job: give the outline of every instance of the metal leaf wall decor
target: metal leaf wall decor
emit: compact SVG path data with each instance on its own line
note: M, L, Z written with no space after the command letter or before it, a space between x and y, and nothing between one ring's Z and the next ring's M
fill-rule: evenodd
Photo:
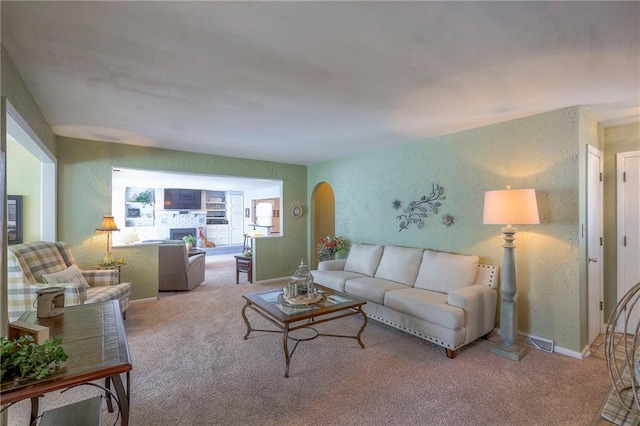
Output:
M415 224L418 229L422 229L424 226L424 220L427 216L428 213L437 213L441 204L439 200L445 200L444 187L437 184L432 184L432 191L430 194L422 196L419 201L411 201L403 211L403 214L398 215L396 219L400 221L399 226L399 231L401 231L408 228L410 224ZM401 201L396 199L392 203L393 208L397 210L401 210L402 206Z

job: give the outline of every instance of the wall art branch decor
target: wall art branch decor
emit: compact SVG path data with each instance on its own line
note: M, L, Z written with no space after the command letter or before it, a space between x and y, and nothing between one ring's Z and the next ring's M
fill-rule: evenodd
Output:
M397 216L396 219L400 221L399 230L408 229L410 224L415 224L419 230L424 227L424 218L426 218L428 213L437 213L441 204L439 200L445 200L444 187L434 183L432 186L432 191L430 194L422 196L419 201L411 201L403 211L403 214ZM392 207L397 210L401 209L402 203L397 199L392 202Z

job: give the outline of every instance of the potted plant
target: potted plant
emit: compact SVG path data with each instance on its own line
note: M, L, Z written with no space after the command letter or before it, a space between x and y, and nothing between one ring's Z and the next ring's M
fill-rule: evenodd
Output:
M182 238L186 245L187 249L187 251L191 251L193 247L196 243L196 239L195 236L191 235L186 235Z
M135 198L135 202L139 202L143 204L143 207L147 205L151 206L153 202L153 196L152 192L147 190L142 192Z
M1 372L0 379L3 380L16 377L40 379L47 376L53 372L54 367L67 360L68 358L61 345L61 339L55 336L52 341L47 341L42 344L35 343L33 337L29 335L25 335L16 339L10 340L4 337L0 337Z

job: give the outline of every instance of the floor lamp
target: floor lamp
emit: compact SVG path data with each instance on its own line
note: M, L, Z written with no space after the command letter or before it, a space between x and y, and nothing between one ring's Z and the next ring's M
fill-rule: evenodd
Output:
M519 361L525 356L526 350L515 342L517 327L517 309L516 296L517 292L515 263L514 258L514 244L516 229L511 225L518 224L539 224L539 219L536 198L535 189L511 189L508 185L506 190L487 191L485 194L484 205L483 224L491 224L506 225L502 230L505 242L504 249L501 285L500 325L500 340L490 349L492 353L512 360Z
M107 235L107 253L104 257L99 264L102 266L110 266L114 264L113 259L111 255L111 236L112 232L119 230L112 215L104 215L100 227L95 230L98 231L105 232Z

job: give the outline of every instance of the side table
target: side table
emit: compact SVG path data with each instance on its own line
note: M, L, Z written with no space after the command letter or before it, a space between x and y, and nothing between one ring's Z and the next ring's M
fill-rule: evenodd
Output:
M108 266L104 266L98 265L95 266L95 269L102 270L110 270L117 269L118 271L118 281L119 285L121 282L121 267L126 265L126 263L116 263L116 264Z
M239 272L246 272L247 274L248 280L251 284L252 280L252 256L237 255L233 257L235 257L236 261L236 284L239 284Z

